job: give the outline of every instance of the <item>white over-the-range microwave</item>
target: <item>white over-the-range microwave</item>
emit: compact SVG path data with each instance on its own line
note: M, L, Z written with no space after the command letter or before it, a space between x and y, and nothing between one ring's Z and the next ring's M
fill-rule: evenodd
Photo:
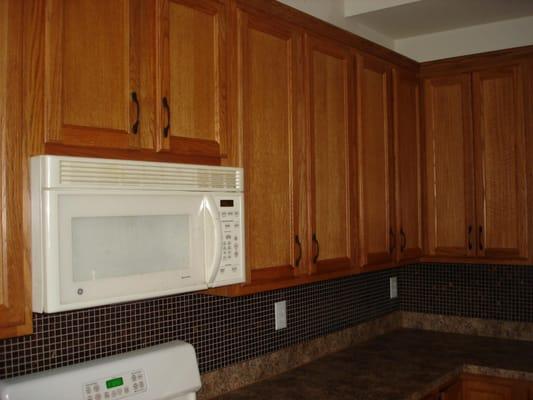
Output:
M50 313L193 291L245 282L244 234L243 173L241 168L216 167L166 163L114 160L56 156L39 156L31 158L32 256L33 311Z

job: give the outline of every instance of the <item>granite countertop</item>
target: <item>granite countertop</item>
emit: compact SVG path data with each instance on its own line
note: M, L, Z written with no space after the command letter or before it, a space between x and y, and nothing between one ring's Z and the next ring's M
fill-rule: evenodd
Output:
M364 399L368 400L379 399L419 399L428 393L458 376L463 372L529 380L533 381L533 342L488 338L473 336L404 329L381 336L364 343L324 357L303 366L269 379L220 396L217 400L264 399L288 400L311 399Z

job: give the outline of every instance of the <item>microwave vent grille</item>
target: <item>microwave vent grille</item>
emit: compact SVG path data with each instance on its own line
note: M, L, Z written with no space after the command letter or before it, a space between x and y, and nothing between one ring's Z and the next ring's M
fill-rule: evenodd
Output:
M182 164L146 163L138 162L95 160L68 160L62 159L59 164L59 185L69 186L137 188L152 188L172 190L208 190L231 191L243 191L242 170L237 168L197 166Z

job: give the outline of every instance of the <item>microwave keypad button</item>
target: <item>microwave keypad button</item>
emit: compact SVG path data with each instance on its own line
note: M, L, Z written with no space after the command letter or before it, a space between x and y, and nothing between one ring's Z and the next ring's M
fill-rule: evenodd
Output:
M110 397L110 396L109 392L105 392L104 394L104 398L107 399L111 398Z
M99 393L98 392L95 396L95 400L101 400L101 394Z

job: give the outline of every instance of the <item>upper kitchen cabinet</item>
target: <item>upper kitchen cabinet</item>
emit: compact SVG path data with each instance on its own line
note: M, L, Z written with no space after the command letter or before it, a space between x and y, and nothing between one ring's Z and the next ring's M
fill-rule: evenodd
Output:
M357 54L357 90L357 159L359 210L359 229L360 263L363 268L390 265L394 262L395 258L397 235L394 219L394 177L392 113L392 70L389 64L371 56Z
M246 10L246 5L241 5L237 11L238 41L236 51L238 84L237 91L237 123L245 176L246 238L247 262L250 284L267 285L272 281L276 286L281 281L306 273L308 247L306 243L307 234L304 225L307 213L304 198L306 177L302 103L303 89L301 67L303 34L296 29L278 20Z
M522 71L519 65L493 68L473 73L473 103L476 183L477 245L477 255L492 258L528 258L528 217L526 175L526 143L524 113L523 80Z
M6 0L0 2L0 166L0 277L0 338L30 334L32 329L31 296L31 279L26 254L27 249L24 244L23 203L23 176L26 165L22 150L23 133L22 124L22 93L20 89L22 82L21 72L22 54L21 50L22 24L22 3L18 0Z
M310 193L311 222L310 231L311 235L313 271L317 273L356 267L356 230L357 210L354 203L356 189L355 140L353 114L354 105L353 101L354 65L350 49L336 43L306 35L306 58L308 94L310 137L310 174L311 178Z
M530 218L528 208L524 83L523 70L520 64L488 66L484 65L470 73L430 78L425 79L426 161L427 225L428 255L436 257L474 257L497 262L526 262L529 256L529 232Z
M422 254L422 208L421 173L421 149L420 110L420 94L419 81L416 73L394 68L393 75L394 131L396 187L396 225L397 253L399 261L418 259Z
M142 107L144 96L141 92L141 20L142 2L131 0L99 1L86 0L49 0L44 3L44 88L44 115L45 129L44 138L46 143L119 149L136 148L142 145L151 147L150 138L141 144L140 135L145 136L147 127L146 109ZM39 8L40 4L34 1L33 8Z
M471 101L471 83L469 74L458 75L427 79L424 83L425 140L426 215L427 254L433 256L469 256L475 254L475 231L474 198L473 139Z
M227 76L226 71L227 54L226 39L226 3L215 0L161 0L160 22L162 53L161 65L162 87L162 94L159 105L161 125L158 134L160 138L158 150L185 155L198 155L210 157L220 157L224 154L227 134L226 89Z

